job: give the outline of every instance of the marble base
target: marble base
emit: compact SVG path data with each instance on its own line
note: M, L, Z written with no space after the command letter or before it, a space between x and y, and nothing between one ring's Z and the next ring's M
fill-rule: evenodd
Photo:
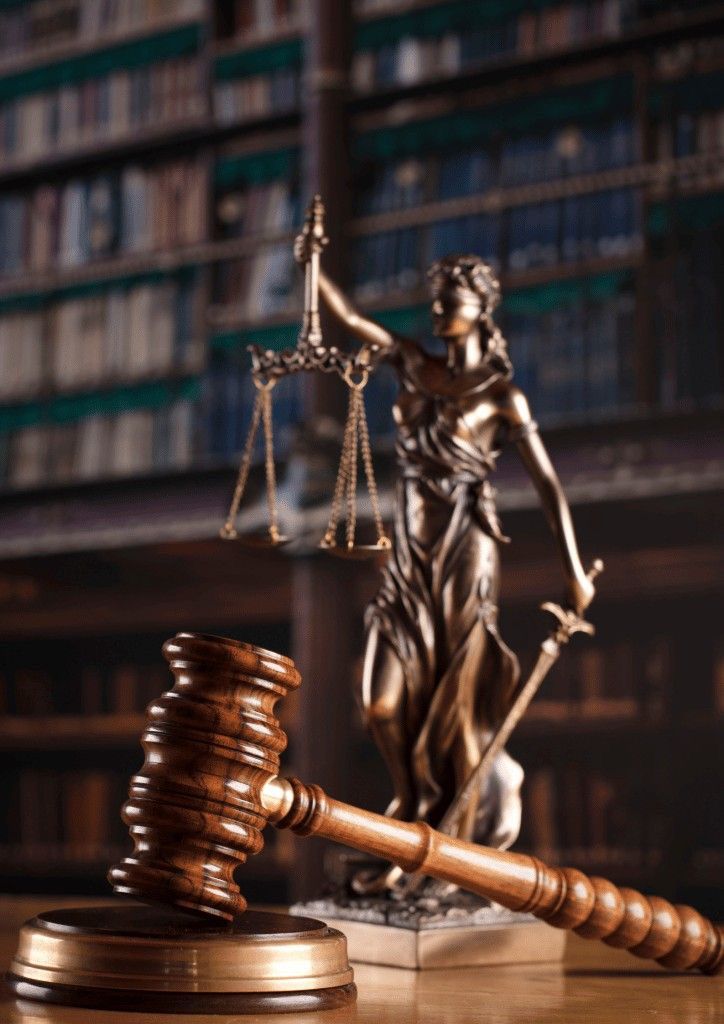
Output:
M422 896L408 903L388 897L356 897L340 892L323 898L293 905L290 914L318 918L346 935L349 959L358 962L418 970L430 968L557 962L563 959L566 940L566 932L551 927L529 915L516 914L466 893L458 891L449 896Z

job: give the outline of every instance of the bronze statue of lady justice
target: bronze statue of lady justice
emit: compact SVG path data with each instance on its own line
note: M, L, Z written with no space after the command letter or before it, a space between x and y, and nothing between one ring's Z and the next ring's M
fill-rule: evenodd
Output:
M562 557L570 614L580 618L594 596L594 587L581 562L569 507L523 393L513 382L513 370L504 339L492 318L500 297L500 286L491 268L474 255L450 255L430 267L433 334L445 344L439 356L360 313L318 265L324 241L320 213L311 207L304 230L295 243L295 260L307 269L306 299L318 290L330 311L363 345L354 355L323 348L317 310L305 302L305 344L279 354L252 350L254 373L266 380L303 368L366 370L384 359L397 373L401 389L393 411L397 430L396 452L399 469L393 543L380 588L367 611L362 701L366 723L388 767L395 793L387 815L439 825L464 784L469 781L516 695L519 662L498 633L499 544L505 541L495 509L495 492L488 478L505 443L513 441L535 485ZM520 828L522 768L502 749L482 785L451 830L457 836L505 849L513 843ZM400 874L394 869L355 881L358 892L384 891Z

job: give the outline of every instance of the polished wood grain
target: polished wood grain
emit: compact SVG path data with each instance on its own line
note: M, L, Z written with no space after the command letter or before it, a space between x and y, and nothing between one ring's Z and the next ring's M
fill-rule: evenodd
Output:
M724 978L708 978L664 972L615 949L582 941L570 932L563 964L532 964L478 968L443 969L421 972L360 964L354 966L359 998L353 1010L347 1009L259 1018L269 1024L399 1024L580 1024L615 1024L650 1021L659 1024L713 1024L724 1018ZM136 1024L248 1024L252 1017L237 1015L174 1014L168 1006L151 1013L131 1013L110 1009L104 1012L32 1003L0 992L0 1020L18 1024ZM23 897L0 897L0 957L4 971L17 947L17 929L24 920L48 908L51 902L74 905L87 902L74 897L62 901Z
M277 700L299 684L300 676L290 659L254 646L201 634L179 633L162 648L175 678L174 687L149 705L148 720L141 742L147 757L139 773L130 780L129 798L122 811L134 842L134 853L110 869L108 876L116 892L200 911L230 920L247 907L233 875L235 868L263 846L262 830L267 818L260 800L261 786L279 771L279 756L286 746L286 737L273 713Z
M551 868L535 857L476 845L439 833L423 822L402 822L330 799L319 786L307 785L296 779L271 779L262 792L262 799L277 827L286 827L303 836L319 835L397 863L407 872L424 874L459 885L518 912L533 914L555 927L572 930L584 938L599 939L614 947L625 949L641 958L657 960L663 966L675 970L695 968L709 974L721 971L724 960L724 932L689 906L671 904L658 896L647 897L632 889L619 888L605 878L589 877L574 868Z
M631 889L620 889L605 879L589 877L574 868L551 868L532 856L479 846L435 831L426 822L402 822L333 800L319 786L278 778L279 755L287 743L273 712L277 699L301 681L292 661L261 649L218 638L182 633L163 646L176 680L173 689L149 707L150 722L142 739L147 758L141 772L131 780L130 796L123 813L135 842L134 854L112 869L109 877L116 891L148 900L159 900L229 919L247 906L233 878L234 868L263 847L261 831L268 819L303 836L319 835L399 864L405 872L428 874L489 898L513 910L536 915L550 924L654 960L673 970L696 968L709 974L720 970L724 959L724 933L690 907L672 905L658 897L646 897Z

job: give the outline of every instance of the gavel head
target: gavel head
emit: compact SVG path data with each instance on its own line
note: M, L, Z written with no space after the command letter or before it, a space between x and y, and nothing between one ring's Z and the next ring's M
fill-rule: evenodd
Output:
M121 812L134 840L134 852L112 868L108 877L115 891L146 901L160 901L230 920L247 906L233 875L235 867L263 847L262 830L268 820L259 795L263 784L278 774L280 753L286 748L286 737L273 713L278 699L300 684L300 676L290 658L245 643L200 634L179 633L162 648L175 678L173 688L147 707L147 725L141 740L146 755L143 767L131 780L128 799Z

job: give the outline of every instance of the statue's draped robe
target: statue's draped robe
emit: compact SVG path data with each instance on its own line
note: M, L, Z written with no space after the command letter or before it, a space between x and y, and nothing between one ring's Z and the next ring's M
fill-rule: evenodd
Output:
M497 600L499 580L498 543L503 540L494 506L494 491L487 478L499 453L492 447L487 452L465 422L465 410L480 402L481 389L447 398L423 393L419 381L410 381L403 365L398 364L402 387L394 413L398 427L397 454L401 475L398 485L393 550L383 573L383 583L367 614L368 627L373 623L396 652L404 673L406 693L405 711L411 773L417 797L417 815L434 824L439 821L463 781L478 762L493 729L508 709L518 678L518 660L500 638L497 628ZM484 392L499 375L494 373L483 385Z

